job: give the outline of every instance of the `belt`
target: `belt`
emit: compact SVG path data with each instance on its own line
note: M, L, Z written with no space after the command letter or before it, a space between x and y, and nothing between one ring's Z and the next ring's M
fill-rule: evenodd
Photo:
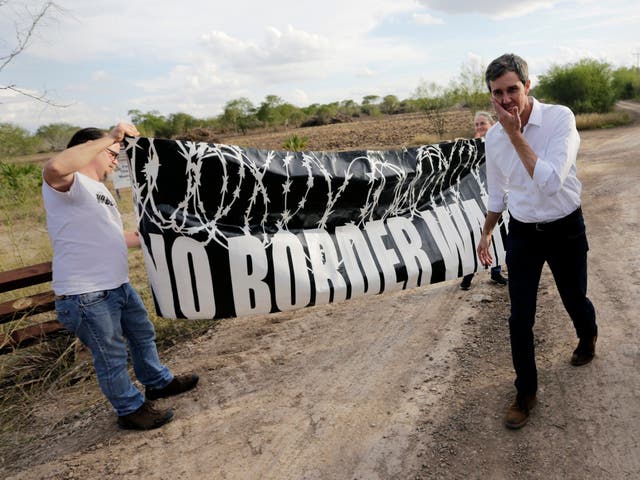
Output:
M568 215L556 220L548 222L536 222L528 223L519 221L514 217L510 215L510 224L512 223L516 226L541 232L550 231L555 230L571 223L582 216L582 212L581 207L579 207Z

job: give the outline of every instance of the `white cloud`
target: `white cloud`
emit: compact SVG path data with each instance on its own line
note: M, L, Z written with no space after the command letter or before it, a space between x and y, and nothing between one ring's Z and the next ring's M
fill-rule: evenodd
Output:
M235 38L221 31L216 31L202 35L202 42L214 59L224 59L239 70L249 70L266 66L271 67L327 59L333 51L330 42L326 37L296 29L289 24L283 32L274 27L267 27L264 41L260 43L254 41Z
M499 19L522 16L544 8L551 8L558 1L544 0L532 0L516 2L505 2L502 0L486 0L482 1L474 0L418 0L421 4L428 8L450 14L463 14L476 13Z
M115 111L111 111L110 107L106 106L97 108L82 102L75 103L65 107L51 106L11 91L0 90L0 105L3 121L19 125L33 132L41 125L63 122L82 127L89 126L95 126L101 128L107 128L121 119ZM42 92L28 91L25 92L36 96Z
M91 74L91 80L95 82L102 82L109 81L113 79L113 77L105 71L103 70L99 70L94 72Z
M413 23L424 25L433 25L444 24L444 20L440 18L435 17L429 14L423 14L416 13L412 15Z
M73 107L56 111L30 99L0 104L0 119L26 125L60 121L108 127L133 108L167 114L180 111L203 117L218 115L226 102L244 95L257 105L269 93L301 106L350 98L359 101L365 94L394 94L406 99L422 77L445 86L465 62L486 63L505 51L515 51L529 61L531 74L543 73L550 64L574 61L588 55L627 64L636 62L632 55L638 48L635 26L638 20L637 0L609 0L606 5L594 0L533 0L525 2L442 0L280 0L276 2L236 0L232 2L145 0L104 0L100 9L85 0L55 0L65 10L41 27L27 50L3 72L0 83L10 81L35 91L47 91L61 103L73 103ZM536 11L535 17L500 23L495 29L488 20L470 24L468 13L493 18L515 17ZM0 15L0 39L14 39L14 25Z
M355 74L359 78L370 78L375 76L376 75L375 71L369 68L365 67L364 67Z

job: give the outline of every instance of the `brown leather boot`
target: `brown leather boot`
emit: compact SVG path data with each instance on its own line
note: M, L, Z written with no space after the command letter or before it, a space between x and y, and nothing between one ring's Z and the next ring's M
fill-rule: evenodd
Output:
M154 409L150 402L145 401L139 409L129 414L118 417L118 426L123 429L144 430L148 430L157 428L170 421L173 417L173 411L170 409L162 410Z
M505 421L505 427L512 429L518 429L523 427L528 421L530 414L530 412L534 407L537 401L535 394L517 394L513 403L506 412Z
M587 364L591 362L595 355L595 347L597 339L597 336L586 339L580 339L577 347L573 353L570 361L571 365L576 366L582 366Z
M168 385L160 389L152 389L147 387L145 390L145 396L147 400L154 400L179 394L192 389L196 386L199 380L199 376L193 373L181 375L173 377L173 380Z

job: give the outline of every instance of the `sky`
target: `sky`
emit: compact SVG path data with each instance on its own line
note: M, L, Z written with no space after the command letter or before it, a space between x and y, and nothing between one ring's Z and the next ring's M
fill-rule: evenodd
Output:
M350 99L360 103L365 95L395 95L401 99L410 98L419 86L431 81L445 87L466 67L481 69L503 53L516 53L528 61L532 84L553 65L565 65L587 57L610 63L614 68L637 66L640 55L640 3L636 0L535 0L506 2L502 0L187 0L177 1L154 0L54 0L57 5L38 26L26 49L0 70L0 86L13 85L34 96L44 94L56 107L4 89L0 91L0 123L9 121L33 132L41 125L63 122L82 127L108 128L119 121L129 121L128 110L155 111L163 115L184 112L199 118L219 116L228 101L246 96L256 107L270 94L300 107ZM0 60L14 48L17 35L24 34L24 19L44 2L36 0L0 0Z

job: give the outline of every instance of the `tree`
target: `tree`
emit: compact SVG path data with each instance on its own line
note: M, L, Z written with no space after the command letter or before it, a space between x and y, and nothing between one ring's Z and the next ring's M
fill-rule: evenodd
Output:
M283 125L286 127L293 126L298 126L303 120L305 116L301 109L297 107L290 103L285 102L277 106L276 109Z
M360 106L354 101L350 99L340 101L339 108L339 112L347 116L352 117L356 117L360 115Z
M5 51L0 51L0 73L26 49L39 25L44 21L44 19L54 11L62 11L54 1L43 1L38 4L36 8L27 9L26 6L23 14L18 13L11 0L0 0L0 15L6 18L18 17L13 19L16 26L16 34L13 42L8 39L0 39L0 46L8 49ZM46 92L39 94L32 93L12 83L7 84L0 84L0 90L5 90L12 91L21 95L35 99L44 103L56 106L62 106L53 102L46 97Z
M469 61L461 66L460 72L457 78L451 81L449 91L455 101L473 110L480 110L489 108L491 105L490 96L486 85L484 73L486 68L483 64L473 61Z
M140 110L134 109L127 112L132 121L137 127L140 132L143 136L153 137L170 138L174 132L172 127L168 119L160 114L158 111L142 112Z
M233 128L236 133L241 132L245 135L249 128L256 125L257 121L256 114L256 110L251 101L244 97L243 97L229 101L225 106L222 116L223 125L229 128Z
M627 68L625 67L621 67L614 71L612 83L616 98L627 99L640 98L640 69L636 67Z
M375 116L380 114L380 106L379 108L380 97L377 95L368 95L363 98L361 105L361 109L362 113L366 115Z
M284 102L279 96L273 95L267 95L265 99L261 104L257 111L256 116L258 120L262 122L266 126L273 127L284 122L280 115L280 111L278 109Z
M398 97L394 95L387 95L382 99L382 103L380 105L380 109L383 113L388 114L392 114L397 113L398 108L400 103Z
M602 113L610 111L615 103L615 93L612 87L612 72L609 64L592 59L583 59L575 63L562 66L553 66L547 74L540 76L539 83L535 90L535 94L550 101L559 103L568 107L575 113L589 113L593 112Z
M55 123L53 124L45 125L38 128L36 132L35 136L41 140L43 148L48 151L60 151L66 148L69 141L73 135L80 128L66 123Z
M414 94L415 101L419 108L425 111L429 120L429 125L434 132L439 138L443 137L446 131L446 115L445 111L447 107L451 106L452 102L452 96L442 87L434 82L428 82L422 81L418 86Z
M37 149L38 140L31 136L28 131L20 127L10 123L0 123L0 159L35 153Z
M167 120L168 126L170 130L170 136L180 135L192 129L204 126L205 122L186 113L180 112L170 114Z

